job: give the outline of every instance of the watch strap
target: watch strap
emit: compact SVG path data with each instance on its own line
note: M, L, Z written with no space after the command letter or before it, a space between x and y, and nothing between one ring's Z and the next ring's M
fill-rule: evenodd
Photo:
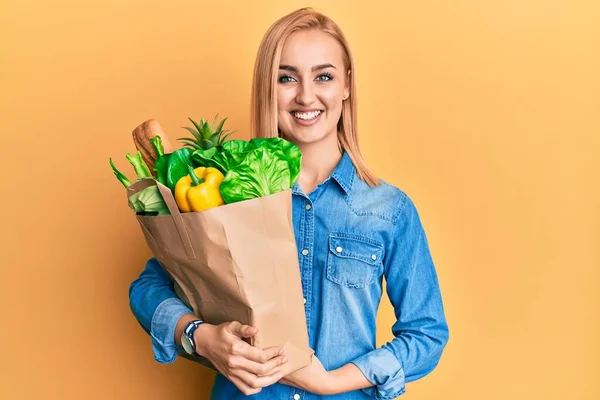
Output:
M186 326L184 330L184 334L188 337L192 345L193 351L195 352L196 350L196 346L194 336L194 334L195 330L205 321L199 320L191 320Z

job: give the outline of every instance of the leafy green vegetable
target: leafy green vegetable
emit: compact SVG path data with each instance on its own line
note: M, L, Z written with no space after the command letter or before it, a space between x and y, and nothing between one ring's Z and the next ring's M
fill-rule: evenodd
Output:
M164 146L162 142L162 138L160 136L156 136L152 138L151 137L150 141L154 148L157 154L157 156L160 156L164 154Z
M194 151L191 158L197 164L201 166L217 168L224 174L241 163L245 159L248 154L257 149L262 147L267 149L269 153L288 161L290 172L290 186L292 186L297 179L299 174L301 161L301 153L298 147L290 142L280 138L254 138L249 141L239 140L231 140L226 142L221 146L212 148L208 150L198 150Z
M188 174L188 165L193 165L190 157L193 151L192 149L185 147L177 150L170 154L167 162L166 175L167 186L173 191L178 180L184 176Z
M136 173L138 180L148 178L153 178L144 162L140 151L138 150L135 156L132 156L128 153L126 156L127 160L132 164Z
M123 185L126 189L127 188L131 185L131 181L122 173L117 169L112 160L112 158L109 158L109 162L114 174L117 178Z
M276 137L274 138L254 138L250 140L250 145L257 147L264 147L278 156L288 161L288 165L290 172L290 187L293 186L299 175L302 155L299 148L293 143L281 138Z
M139 195L136 200L141 210L147 213L159 213L156 215L166 215L170 213L166 204L157 186L149 186L139 192Z
M231 203L265 196L279 192L290 188L290 173L287 160L276 156L266 148L260 147L248 153L243 161L228 171L220 187L221 194L225 203Z
M207 150L199 149L195 150L191 155L191 159L194 164L198 166L211 167L218 168L221 172L225 173L225 167L215 157L218 153L219 149L217 147L213 147Z
M129 206L137 213L141 215L166 215L170 214L167 206L157 186L149 186L144 189L134 194L129 197Z
M197 149L191 155L192 162L199 166L218 168L226 177L220 185L221 194L225 203L230 203L273 194L291 188L297 180L300 170L302 155L298 147L292 143L280 138L254 138L248 141L242 140L231 140L207 150Z
M159 156L155 163L156 179L162 184L168 186L168 174L169 160L172 153L162 154L164 155Z

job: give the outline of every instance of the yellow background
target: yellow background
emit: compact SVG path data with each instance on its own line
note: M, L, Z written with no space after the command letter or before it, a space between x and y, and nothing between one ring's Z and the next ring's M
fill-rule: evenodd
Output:
M528 0L396 1L315 1L311 4L336 19L349 38L357 63L360 138L365 157L377 174L406 191L418 205L440 278L450 329L450 342L436 371L408 387L405 399L600 399L600 271L600 138L600 7L597 1ZM171 140L186 135L187 117L229 116L228 127L248 138L251 76L255 53L264 32L277 17L307 4L299 1L167 1L3 1L0 7L0 71L2 240L0 399L207 399L213 373L184 359L165 366L154 362L149 339L128 310L128 287L150 255L136 221L126 205L125 193L107 165L110 156L130 178L134 174L123 156L134 149L130 131L147 118L158 118ZM379 344L391 338L392 309L385 299L379 317Z

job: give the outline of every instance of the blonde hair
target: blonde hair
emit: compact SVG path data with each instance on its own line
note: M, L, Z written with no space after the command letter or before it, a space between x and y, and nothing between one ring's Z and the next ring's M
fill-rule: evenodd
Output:
M336 39L342 48L345 67L346 71L350 71L350 93L348 98L343 101L340 121L338 123L338 138L341 148L347 152L355 167L359 178L366 182L372 187L380 184L379 179L368 169L360 151L357 132L355 68L351 52L347 41L342 31L334 21L310 8L301 8L277 20L266 32L260 45L255 63L251 102L251 120L252 136L257 137L278 137L277 114L277 102L276 95L279 66L283 45L288 36L295 31L306 29L318 29Z

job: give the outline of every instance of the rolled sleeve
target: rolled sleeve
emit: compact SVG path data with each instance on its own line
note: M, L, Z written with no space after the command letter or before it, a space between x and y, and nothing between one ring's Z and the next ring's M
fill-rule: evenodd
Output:
M405 392L405 378L402 366L395 356L389 350L381 348L370 352L352 361L352 363L358 367L366 378L375 386L362 389L363 392L376 399L393 399Z
M376 399L391 399L405 392L405 384L421 378L432 372L438 364L449 337L449 332L436 270L425 233L416 207L410 198L406 196L400 209L392 246L384 262L387 294L394 309L396 320L392 326L394 339L358 358L354 363L374 386L362 390Z
M155 360L161 363L172 363L176 358L179 347L174 344L174 333L177 323L182 316L189 313L193 314L192 310L178 298L174 291L173 284L166 272L155 258L151 258L146 264L145 268L137 279L132 282L129 290L130 306L134 316L146 333L150 334Z
M169 298L159 304L154 313L151 324L151 334L152 344L155 360L161 363L166 364L174 362L181 347L175 344L174 338L176 326L180 318L187 314L194 313L178 299Z

